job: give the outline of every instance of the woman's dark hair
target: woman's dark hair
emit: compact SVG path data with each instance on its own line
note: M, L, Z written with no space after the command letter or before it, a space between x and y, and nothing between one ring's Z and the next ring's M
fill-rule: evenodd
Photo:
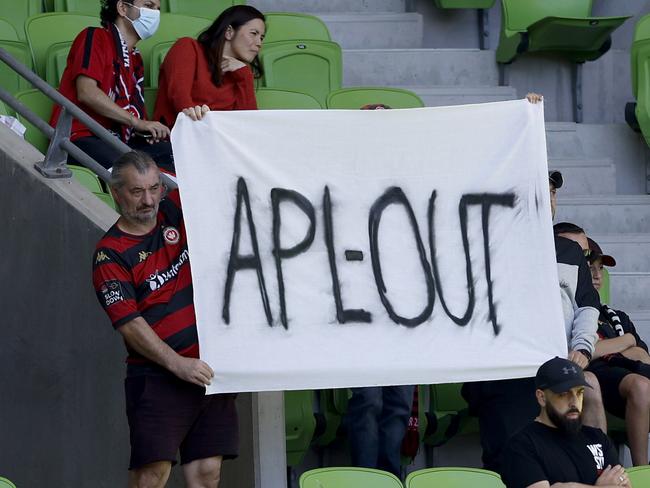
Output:
M117 2L120 0L101 0L100 15L101 25L106 28L111 24L114 23L118 16L117 9Z
M259 19L265 22L265 17L261 12L252 6L244 5L235 5L222 12L216 19L213 24L199 35L198 41L204 48L212 76L213 83L218 86L222 84L223 76L221 64L225 42L225 33L229 26L233 28L235 32L242 26L251 20L255 19ZM257 55L250 64L252 70L255 77L258 78L262 75L262 68Z

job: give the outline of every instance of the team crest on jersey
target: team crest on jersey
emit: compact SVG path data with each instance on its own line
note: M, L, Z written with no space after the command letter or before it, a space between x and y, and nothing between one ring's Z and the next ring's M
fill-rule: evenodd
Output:
M167 244L174 245L178 243L180 239L180 232L174 227L170 226L163 229L163 235L164 239Z
M120 283L118 280L109 280L102 283L100 288L100 292L102 296L105 306L108 307L119 301L123 301L124 299Z

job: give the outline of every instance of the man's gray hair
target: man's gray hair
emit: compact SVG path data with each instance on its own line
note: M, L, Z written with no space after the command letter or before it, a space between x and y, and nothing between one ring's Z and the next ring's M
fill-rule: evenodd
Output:
M156 164L148 154L141 151L130 151L122 155L114 162L111 175L111 181L110 186L118 190L124 183L123 174L125 169L130 166L134 167L140 174L144 174L152 168L157 168Z

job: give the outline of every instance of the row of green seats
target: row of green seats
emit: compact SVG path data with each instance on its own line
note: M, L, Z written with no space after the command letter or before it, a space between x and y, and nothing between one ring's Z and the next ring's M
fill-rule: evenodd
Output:
M246 3L244 1L228 0L161 0L160 4L162 13L174 13L193 16L203 17L214 19L217 15L230 6ZM71 12L98 15L99 11L99 4L98 0L46 0L46 7L48 12Z
M506 488L500 477L496 472L475 468L453 467L423 469L411 472L407 477L404 484L394 475L385 471L367 468L345 467L329 467L310 470L302 474L299 481L300 488L430 488L434 487L449 488Z
M636 25L631 50L631 74L633 95L636 101L634 112L638 126L633 128L640 130L647 144L650 145L650 14L640 19Z

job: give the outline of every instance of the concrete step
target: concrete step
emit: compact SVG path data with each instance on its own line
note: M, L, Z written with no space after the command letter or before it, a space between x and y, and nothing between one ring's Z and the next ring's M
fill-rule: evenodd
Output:
M638 310L627 313L634 324L637 331L646 344L650 346L650 310Z
M299 12L369 12L405 12L405 0L249 0L247 3L254 6L264 12L276 11Z
M417 13L321 13L317 14L327 25L333 40L341 45L345 49L406 48L418 48L422 47L423 31L423 20L421 15Z
M516 91L512 87L486 86L473 87L459 86L437 86L433 87L415 86L400 86L396 87L412 90L420 96L426 105L431 107L483 103L517 99Z
M611 159L597 159L593 160L585 159L571 159L553 159L549 160L549 168L560 170L564 178L564 184L561 190L562 194L571 195L616 194L616 172L615 167Z
M466 87L489 86L498 86L498 70L494 58L494 52L475 49L347 49L343 51L344 81L345 86L375 85L380 86L462 86Z
M616 259L617 263L616 267L610 269L610 271L623 272L637 272L650 271L650 234L587 234L601 246L604 253L612 256Z
M617 272L612 270L610 273L610 298L611 306L629 313L635 310L647 310L650 300L650 272Z
M650 233L650 196L644 195L568 196L563 196L559 193L557 214L555 220L557 222L565 221L572 222L584 228L589 233L595 234L630 233Z

